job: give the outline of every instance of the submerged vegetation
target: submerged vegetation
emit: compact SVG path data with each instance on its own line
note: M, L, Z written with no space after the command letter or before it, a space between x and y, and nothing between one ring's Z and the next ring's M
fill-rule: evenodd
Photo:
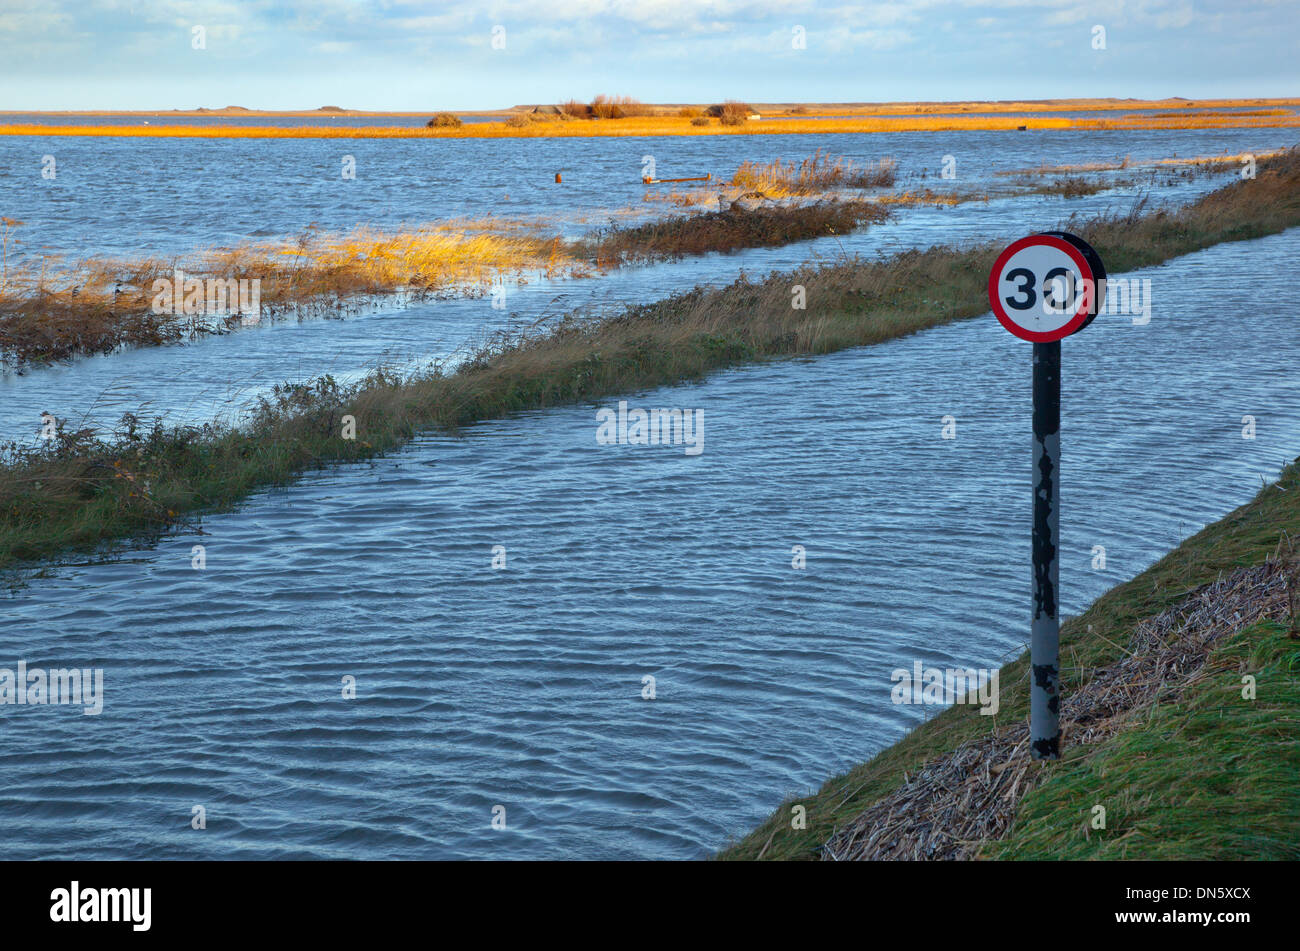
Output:
M1067 198L1080 197L1094 194L1110 186L1105 182L1086 179L1079 176L1070 176L1050 182L1037 184L1029 183L1031 193L1060 195Z
M827 235L840 235L890 216L884 201L806 201L839 189L893 182L893 165L888 161L863 167L818 153L800 165L741 166L732 185L722 191L700 190L675 203L682 205L730 206L728 212L706 211L628 227L610 226L575 242L498 220L452 222L394 234L364 228L336 236L309 229L294 240L210 250L181 258L130 260L84 259L67 268L45 255L35 264L11 264L21 222L0 218L0 360L19 365L108 352L123 346L149 346L177 342L189 336L227 332L245 324L291 312L339 310L347 299L400 291L415 296L445 292L480 293L492 282L534 274L587 276L595 270L711 252L780 245ZM226 284L257 283L254 312L231 306ZM745 193L760 184L766 197L798 197L804 201L750 208ZM189 287L194 286L193 306L171 306L175 283L182 301L191 299Z
M825 266L810 265L757 282L745 277L722 289L697 289L600 320L573 315L525 335L501 336L456 369L434 366L400 379L384 372L348 388L327 380L284 387L255 411L244 428L148 426L128 418L116 434L104 436L59 425L56 437L33 450L10 445L0 460L0 567L9 567L137 534L168 530L187 515L229 506L258 487L285 481L308 467L365 458L399 444L423 428L448 430L521 411L584 401L700 377L726 366L795 354L818 354L881 341L986 312L987 269L1001 246L986 244L969 247L938 247L873 261L849 259ZM1300 152L1260 162L1257 179L1234 182L1185 207L1068 222L1070 228L1097 248L1114 275L1225 241L1254 238L1300 224ZM792 309L790 287L807 288L807 310ZM352 416L356 431L350 439L342 417Z
M579 253L594 258L599 267L675 258L689 254L700 254L714 251L725 252L746 248L783 245L792 242L833 235L845 235L865 224L885 221L891 213L882 204L863 201L824 201L798 206L768 205L746 210L736 205L726 211L707 212L689 217L675 217L633 226L614 226L599 230L578 247Z
M745 161L733 176L732 184L744 189L759 191L767 197L800 197L838 189L890 187L895 183L897 166L893 160L888 158L861 166L846 158L834 158L818 149L813 155L797 164L776 159L766 165Z
M1256 153L1221 154L1205 156L1167 157L1136 162L1129 157L1109 162L1093 162L1080 164L1051 166L1044 164L1036 167L998 171L993 174L1000 176L1037 176L1092 172L1127 170L1138 165L1161 167L1184 167L1199 173L1208 174L1240 170L1252 160L1257 161L1282 155L1284 150L1269 150Z
M530 234L471 233L453 224L393 235L362 228L346 235L321 235L310 229L294 241L212 250L186 258L123 261L88 258L63 271L50 266L44 257L38 266L17 267L7 260L0 283L0 356L16 363L57 360L80 354L109 352L123 345L144 346L174 342L190 334L223 332L288 308L309 305L338 307L343 297L402 290L425 294L455 285L481 288L500 275L529 268L550 273L580 265L566 254L558 238L549 239ZM257 299L253 313L239 307L229 283L257 281Z

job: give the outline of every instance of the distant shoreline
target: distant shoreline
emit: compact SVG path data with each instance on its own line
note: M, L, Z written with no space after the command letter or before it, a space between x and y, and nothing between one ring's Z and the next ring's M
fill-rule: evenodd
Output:
M791 109L806 109L809 116L832 114L871 115L908 115L973 112L1113 111L1117 110L1266 107L1300 107L1300 97L1261 98L1191 99L1174 97L1154 100L1107 98L1103 99L989 100L886 102L753 102L753 107L761 114L777 115ZM547 105L530 103L495 109L374 110L333 107L279 110L254 109L237 106L187 109L61 110L0 110L2 115L43 116L141 116L212 117L249 116L309 118L330 116L349 117L406 117L429 116L440 110L463 116L509 116ZM683 108L702 107L704 103L647 104L653 115L667 115Z

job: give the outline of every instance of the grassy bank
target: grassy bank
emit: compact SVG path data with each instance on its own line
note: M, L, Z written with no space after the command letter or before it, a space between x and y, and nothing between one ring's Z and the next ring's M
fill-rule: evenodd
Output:
M599 321L570 316L536 335L498 340L451 373L436 367L401 380L380 374L355 387L340 388L327 381L286 388L262 406L244 430L212 428L144 429L130 421L114 436L63 430L35 451L9 447L0 461L0 568L140 533L166 529L187 514L228 506L258 487L279 482L310 466L362 458L397 445L421 428L448 429L525 410L578 402L701 377L724 366L796 354L816 354L873 343L986 312L986 273L1001 246L991 244L960 248L934 248L871 262L850 260L824 267L807 266L757 282L744 278L723 289L698 289ZM1257 179L1235 182L1181 209L1073 222L1069 225L1099 249L1112 275L1150 265L1224 241L1254 238L1300 224L1300 152L1261 162ZM805 288L806 310L791 307L796 284Z
M1295 736L1300 717L1300 566L1294 541L1300 533L1300 466L1299 459L1252 501L1194 536L1133 580L1112 589L1061 629L1063 756L1056 764L1029 761L1023 738L1028 710L1027 655L1001 669L1001 710L996 717L981 716L973 706L954 705L855 769L830 780L816 793L787 800L764 824L720 854L722 859L787 859L843 858L1247 859L1300 857L1300 745ZM806 808L807 828L791 829L794 805ZM1245 675L1255 678L1255 699L1243 697ZM1096 806L1106 809L1105 828L1093 828Z

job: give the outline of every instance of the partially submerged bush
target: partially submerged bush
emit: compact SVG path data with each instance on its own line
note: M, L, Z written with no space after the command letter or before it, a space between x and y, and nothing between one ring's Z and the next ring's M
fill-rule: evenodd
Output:
M426 123L427 127L442 128L459 128L464 124L460 117L454 114L446 112L440 112L436 114Z
M781 246L797 241L838 234L844 235L863 225L888 220L890 213L885 206L863 201L827 201L798 206L756 205L750 208L738 201L728 212L718 211L624 227L616 226L599 230L574 248L577 253L591 256L600 267L720 251L725 252L744 248Z
M1034 191L1046 194L1059 194L1064 197L1071 198L1088 196L1103 190L1106 186L1103 182L1094 181L1078 176L1058 179L1051 183L1038 186Z
M797 166L777 159L763 166L749 161L743 162L733 177L732 183L737 186L761 191L769 195L807 195L838 188L890 187L895 183L896 165L892 159L885 158L878 162L859 165L846 158L833 158L829 153L823 154L819 148L810 158L805 159Z

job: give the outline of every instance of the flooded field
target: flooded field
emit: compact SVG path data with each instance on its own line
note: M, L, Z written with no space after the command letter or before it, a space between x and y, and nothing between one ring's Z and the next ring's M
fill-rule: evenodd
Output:
M734 369L700 383L626 395L629 405L701 411L703 451L597 444L596 404L532 413L470 427L461 437L428 435L376 462L318 472L149 546L55 568L0 601L0 657L36 666L104 668L104 709L18 708L0 743L9 771L0 807L10 857L181 858L676 858L705 856L767 814L785 794L807 789L898 739L925 709L890 703L890 670L916 663L994 668L1020 651L1028 634L1028 351L985 317L830 356ZM731 172L741 160L797 159L829 144L812 137L611 140L287 141L43 140L0 138L0 195L6 216L23 220L24 254L149 254L366 222L389 227L467 216L543 216L577 235L623 207L643 207L642 158L653 155L660 173ZM1300 354L1284 287L1300 238L1297 232L1211 248L1131 276L1152 281L1152 320L1107 317L1064 345L1063 610L1068 615L1249 497L1300 449ZM126 410L183 422L234 418L273 382L457 357L493 331L573 309L606 309L807 261L1022 234L1079 214L1127 210L1142 191L1181 204L1226 181L1223 175L1111 190L1078 199L1019 195L946 207L904 207L894 221L845 237L630 269L589 280L511 284L503 310L480 298L361 304L341 319L269 324L180 346L133 350L3 377L0 439L33 440L43 411L107 428ZM890 156L932 188L993 186L998 171L1029 166L1267 150L1290 142L1268 129L1163 133L941 133L836 137L835 152L865 161ZM42 154L56 151L60 177L32 185ZM342 153L356 155L357 180L338 179ZM1231 298L1221 292L1226 273L1250 276ZM193 806L206 807L208 830L190 831ZM957 180L937 177L944 155L956 157ZM490 828L496 806L510 816L507 830ZM795 545L806 546L807 568L791 567ZM956 419L956 439L941 438L943 416Z

